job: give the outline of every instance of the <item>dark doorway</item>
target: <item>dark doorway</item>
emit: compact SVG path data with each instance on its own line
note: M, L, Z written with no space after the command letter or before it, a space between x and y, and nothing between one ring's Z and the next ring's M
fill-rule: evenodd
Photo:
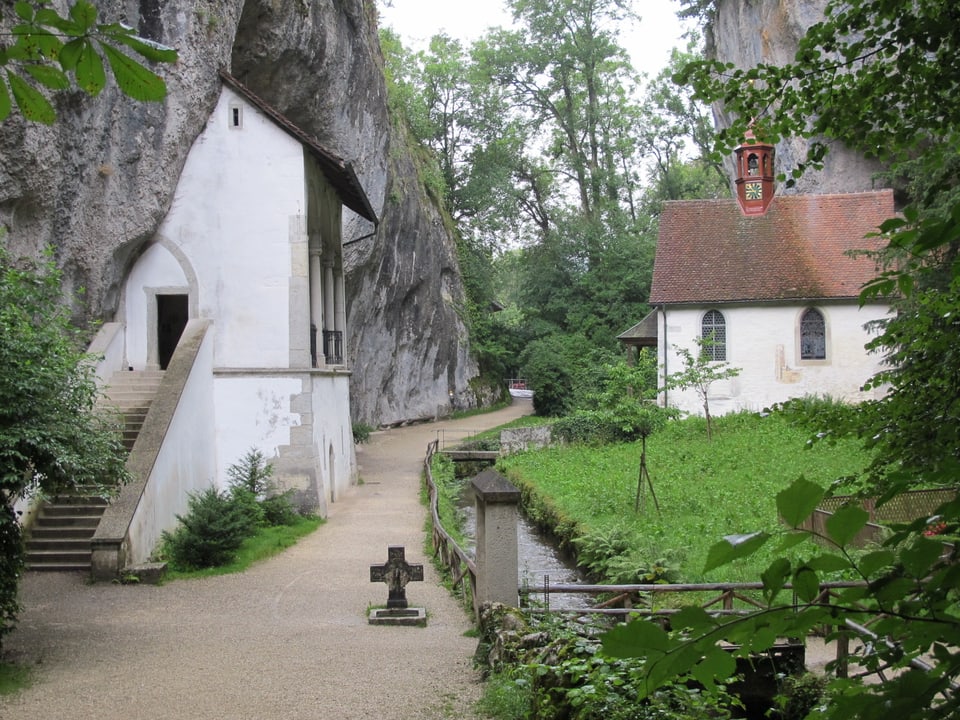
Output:
M161 370L166 369L188 320L188 295L157 295L158 362Z

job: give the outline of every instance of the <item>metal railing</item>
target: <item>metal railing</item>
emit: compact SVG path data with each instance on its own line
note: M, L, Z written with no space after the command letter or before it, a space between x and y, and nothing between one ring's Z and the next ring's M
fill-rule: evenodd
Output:
M326 364L331 365L339 365L343 364L343 332L334 330L323 330L323 345Z

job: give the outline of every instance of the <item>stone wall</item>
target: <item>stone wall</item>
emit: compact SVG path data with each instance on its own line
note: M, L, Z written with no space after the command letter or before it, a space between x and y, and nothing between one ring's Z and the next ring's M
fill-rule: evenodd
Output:
M707 33L707 54L724 62L730 62L740 68L748 68L760 63L785 64L793 61L800 39L811 25L822 20L827 0L785 0L760 2L745 0L717 0L717 10L714 23ZM874 180L874 176L882 167L838 143L832 143L822 171L808 171L791 190L779 185L777 193L829 193L866 191L888 186ZM787 173L805 159L809 142L802 138L786 138L776 145L776 171ZM729 127L731 118L720 104L713 107L716 126ZM732 156L727 167L729 177L734 178L736 173Z
M506 455L529 450L534 450L549 447L553 441L551 426L539 426L535 427L515 428L501 430L500 437L500 453Z

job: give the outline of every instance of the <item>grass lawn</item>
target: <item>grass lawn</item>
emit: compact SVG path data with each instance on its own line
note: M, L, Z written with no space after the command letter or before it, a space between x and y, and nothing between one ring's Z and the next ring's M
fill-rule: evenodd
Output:
M720 568L706 576L703 571L709 547L726 535L779 528L774 497L799 476L825 486L840 477L858 473L870 459L856 441L808 445L809 431L791 424L785 417L775 414L765 417L745 413L715 419L714 440L707 441L704 421L698 417L674 422L647 440L647 466L662 515L657 514L649 488L645 489L645 507L638 513L634 512L641 454L640 442L598 447L571 446L520 454L501 459L501 468L523 491L535 493L551 511L562 535L584 535L621 527L630 534L632 549L652 562L664 558L679 568L682 582L753 582L774 556L775 542L749 560ZM531 510L535 520L540 512L535 506Z

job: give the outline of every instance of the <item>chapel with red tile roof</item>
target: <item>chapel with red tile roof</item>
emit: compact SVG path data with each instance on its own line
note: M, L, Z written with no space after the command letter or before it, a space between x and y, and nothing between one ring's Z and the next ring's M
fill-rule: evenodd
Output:
M872 322L886 317L891 310L885 301L860 306L861 287L878 273L873 259L856 251L880 249L879 225L896 214L892 190L826 195L775 195L772 147L750 136L737 151L735 198L665 202L661 216L650 299L655 312L619 337L626 345L656 347L662 389L667 376L683 368L680 348L696 351L698 339L710 338L709 359L741 368L740 376L711 385L711 413L759 409L802 395L824 395L852 401L867 397L859 388L880 368L880 358L866 352ZM692 391L661 390L661 401L696 414L702 405Z

